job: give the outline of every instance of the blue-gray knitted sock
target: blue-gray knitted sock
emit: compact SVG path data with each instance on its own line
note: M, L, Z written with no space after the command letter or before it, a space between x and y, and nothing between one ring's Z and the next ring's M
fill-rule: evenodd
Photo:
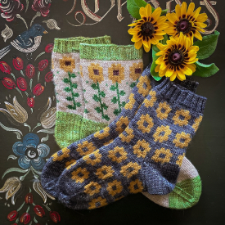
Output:
M153 88L142 104L140 108L123 133L122 133L111 143L102 147L90 154L83 157L64 170L58 181L58 199L69 208L78 209L94 209L106 205L119 199L131 193L146 192L150 194L164 195L171 192L174 189L181 164L187 148L199 125L202 119L206 98L199 96L188 90L185 90L165 79L162 83ZM94 144L87 139L84 139L75 143L68 147L71 155L75 158L81 157L84 151L89 151Z
M56 185L59 177L64 170L78 159L87 154L91 153L99 148L115 139L117 136L123 132L131 120L134 116L138 108L144 100L148 94L151 88L155 86L157 83L150 75L150 64L143 72L138 81L137 85L133 89L128 102L125 106L121 113L109 126L104 129L89 136L85 140L87 151L83 150L78 153L80 154L70 154L69 148L65 148L55 153L46 164L42 171L41 179L41 183L43 187L47 192L55 197L57 196Z

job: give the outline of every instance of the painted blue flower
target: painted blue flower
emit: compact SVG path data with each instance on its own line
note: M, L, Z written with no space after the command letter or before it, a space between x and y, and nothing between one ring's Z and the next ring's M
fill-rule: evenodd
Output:
M48 156L50 149L46 144L39 144L39 137L35 134L33 133L29 133L23 137L23 142L17 142L13 145L12 149L15 154L16 155L20 157L18 161L19 166L24 169L28 169L32 166L34 169L38 170L42 170L45 164L45 162L44 158Z

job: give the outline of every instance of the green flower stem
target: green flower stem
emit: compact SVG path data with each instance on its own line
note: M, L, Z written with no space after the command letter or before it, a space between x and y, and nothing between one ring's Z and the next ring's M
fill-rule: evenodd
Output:
M103 119L104 117L104 112L103 111L101 98L100 91L99 82L97 82L98 95L100 104L101 112Z
M75 108L76 111L76 102L74 98L74 94L73 89L72 82L70 74L69 75L69 80L71 91L73 104Z
M121 110L121 105L122 107L120 100L120 95L118 86L118 82L116 82L116 87L118 100L119 112L120 114Z
M17 209L18 213L23 207L25 203L24 201L23 204Z

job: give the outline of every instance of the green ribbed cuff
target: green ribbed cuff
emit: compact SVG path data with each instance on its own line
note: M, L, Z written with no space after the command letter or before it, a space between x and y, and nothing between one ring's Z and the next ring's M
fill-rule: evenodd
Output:
M101 37L90 38L88 37L80 37L62 38L55 38L54 41L54 49L53 51L57 53L66 53L79 52L79 46L81 43L96 44L110 44L111 42L111 37L109 36L103 36Z
M80 46L80 58L83 59L101 60L105 60L109 61L112 60L119 60L117 61L125 60L129 60L142 59L143 52L142 49L138 50L132 45L128 45L124 46L123 45L103 44L85 44L81 43Z

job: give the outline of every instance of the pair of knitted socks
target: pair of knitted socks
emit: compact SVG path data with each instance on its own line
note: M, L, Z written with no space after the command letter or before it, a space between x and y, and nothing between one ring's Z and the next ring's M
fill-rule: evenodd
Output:
M160 85L155 86L153 81L150 85L149 74L145 72L140 78L138 83L133 89L128 102L116 120L103 130L75 143L53 155L44 168L42 176L42 184L46 191L59 198L59 200L69 207L75 209L90 209L97 208L119 199L125 196L129 193L146 192L149 198L161 205L172 208L187 208L195 204L200 196L201 190L201 181L196 170L185 157L183 165L182 162L186 149L201 121L205 102L205 98L199 96L177 84L171 84L168 80L164 80Z
M102 129L115 119L116 116L119 115L127 100L136 81L143 71L142 50L137 50L132 46L120 46L111 44L111 39L108 35L103 37L89 38L80 37L65 39L55 39L52 57L52 71L54 75L54 79L57 102L57 111L55 131L55 138L58 145L62 148L93 133Z

